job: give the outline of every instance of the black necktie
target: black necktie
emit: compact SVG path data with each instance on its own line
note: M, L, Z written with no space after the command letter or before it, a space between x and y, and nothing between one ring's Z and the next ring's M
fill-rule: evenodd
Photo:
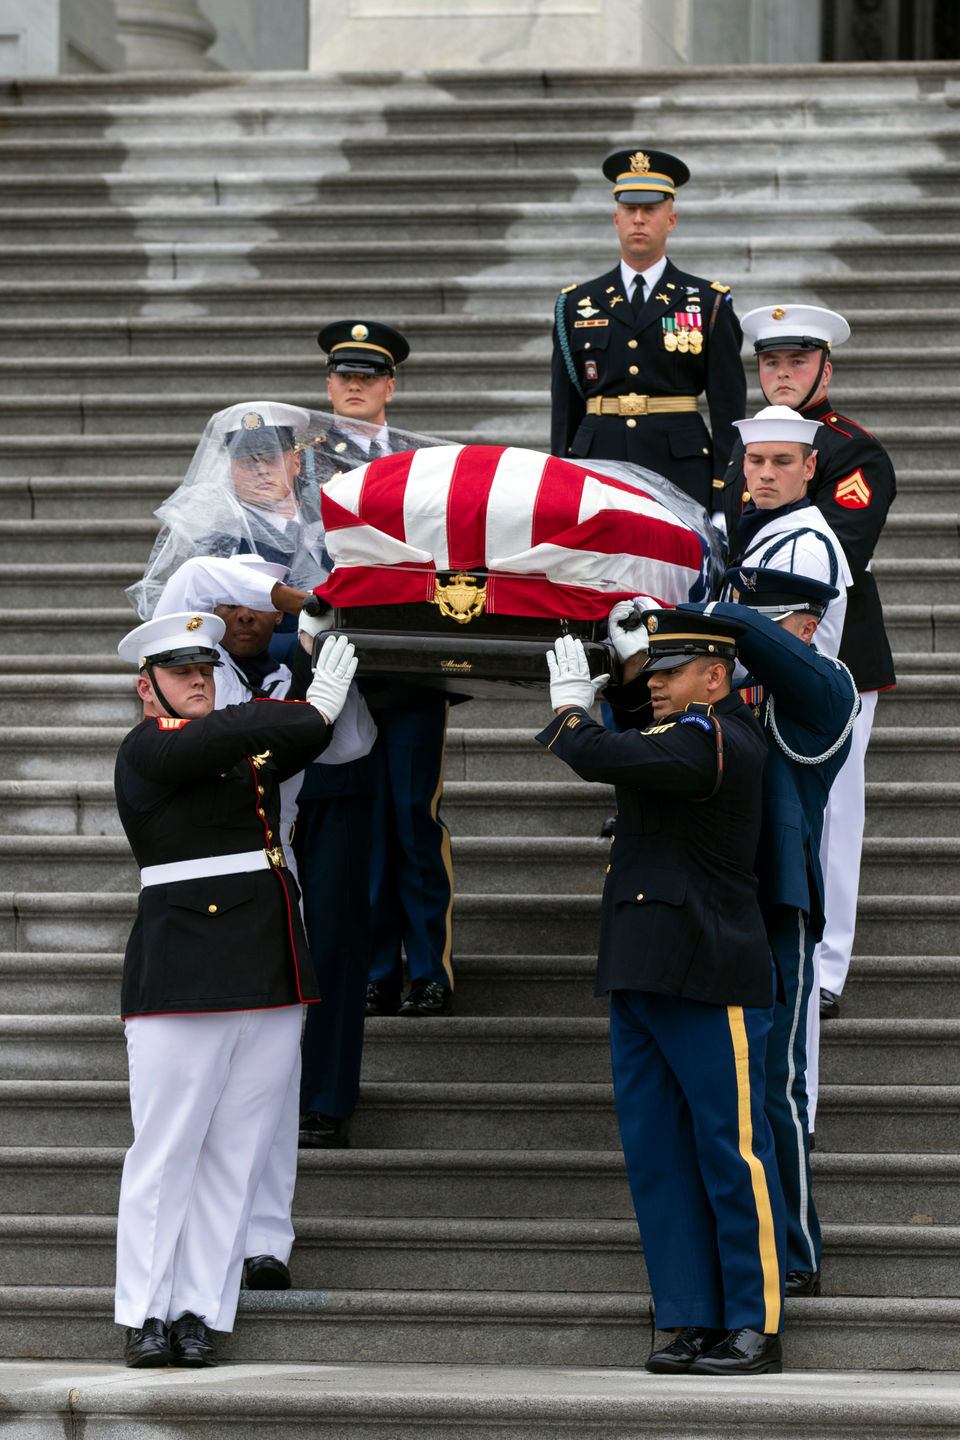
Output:
M631 298L631 305L634 315L638 315L644 304L644 282L641 275L637 275L633 294Z
M383 452L378 442L372 441L368 449L367 458L368 463L382 457Z

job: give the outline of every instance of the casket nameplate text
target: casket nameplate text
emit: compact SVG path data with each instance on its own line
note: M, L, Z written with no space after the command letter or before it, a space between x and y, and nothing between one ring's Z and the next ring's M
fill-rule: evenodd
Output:
M435 582L433 602L439 607L441 614L452 619L459 624L465 624L484 613L486 598L486 585L480 586L476 577L466 572L459 572L445 584L438 578Z

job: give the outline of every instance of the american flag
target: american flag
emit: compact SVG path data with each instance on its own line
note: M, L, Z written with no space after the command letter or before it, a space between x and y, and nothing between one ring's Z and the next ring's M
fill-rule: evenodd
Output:
M642 594L665 606L707 597L707 542L689 523L672 512L665 498L592 471L579 463L513 447L451 446L419 449L383 457L333 479L324 486L321 507L326 546L335 564L332 573L316 593L337 607L432 601L436 576L462 570L487 572L487 613L579 619L603 619L616 601Z

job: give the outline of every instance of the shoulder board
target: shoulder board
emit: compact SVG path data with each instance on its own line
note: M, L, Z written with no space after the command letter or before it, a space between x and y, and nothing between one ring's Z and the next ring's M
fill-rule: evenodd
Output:
M688 725L693 724L706 731L712 731L714 727L709 719L702 715L698 714L684 714L678 722L681 725Z
M649 735L660 734L674 727L676 722L672 721L668 721L663 723L657 724L646 728L641 733L645 735Z
M560 293L565 294L569 293L578 288L576 283L575 283L563 288Z
M721 293L729 293L731 287L729 285L725 285L719 282L711 282L711 288Z
M187 719L175 718L163 716L157 718L158 727L162 730L178 730L190 722Z

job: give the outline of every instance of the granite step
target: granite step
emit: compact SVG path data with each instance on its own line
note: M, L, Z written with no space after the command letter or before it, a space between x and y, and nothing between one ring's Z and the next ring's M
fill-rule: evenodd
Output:
M736 98L718 96L712 86L705 94L685 93L666 97L609 93L606 84L597 95L545 95L532 77L526 94L455 98L439 86L415 92L354 93L317 87L311 96L272 95L269 103L241 89L212 103L208 97L156 98L137 103L109 100L95 106L73 103L66 97L29 105L0 103L0 129L19 137L56 143L64 136L132 142L162 138L174 144L201 134L215 142L281 135L293 142L341 136L345 127L352 138L403 135L502 135L538 131L561 135L567 126L587 135L649 127L653 121L667 121L680 138L707 120L716 131L752 126L799 132L813 128L826 134L851 128L886 130L890 122L890 99L883 89L851 99L843 93L812 98L801 92L749 91ZM897 107L898 122L912 121L919 133L955 127L955 117L942 92L936 97L913 94Z
M453 914L458 949L467 954L529 954L583 955L595 952L600 916L600 885L591 894L515 895L456 892ZM35 889L21 892L0 892L0 950L109 952L124 949L135 914L136 901L133 892L46 892ZM919 954L949 956L956 954L956 918L960 911L960 897L898 893L877 895L861 894L858 903L857 944L864 953L879 955Z
M320 181L327 175L349 173L356 191L363 179L373 180L384 168L385 148L395 173L410 175L434 166L471 173L481 168L532 173L553 167L554 196L565 175L584 171L595 187L598 146L611 145L610 134L580 132L572 122L549 130L513 128L508 135L485 129L472 134L453 126L433 135L391 127L376 134L316 134L291 137L279 132L213 136L197 129L176 138L176 162L182 177L206 176L212 168L291 175ZM55 138L5 135L0 146L0 167L6 175L41 174L94 170L107 174L124 166L143 176L171 171L171 143L161 136L127 133L122 126L116 135L105 125L103 133L74 136L69 129ZM938 160L955 165L960 157L960 135L953 115L938 118L935 113L876 127L861 124L855 113L849 124L826 128L815 133L820 170L831 179L836 166L850 165L852 155L873 170L885 163L890 175L890 152L907 149L916 165L930 167ZM742 122L715 128L715 113L671 129L671 140L697 161L702 174L734 182L736 169L767 173L786 166L807 167L811 133L788 126L752 128ZM750 156L747 165L731 165L730 154ZM564 156L559 176L555 164L557 154Z
M68 276L56 279L4 280L0 285L0 299L7 319L78 318L101 320L121 312L149 307L152 313L166 313L173 319L207 310L224 317L273 315L298 305L320 315L353 307L399 320L400 313L418 309L424 314L465 313L514 316L519 310L549 317L559 289L578 275L593 274L574 246L545 265L527 264L518 274L478 262L474 271L457 266L454 278L414 275L394 284L383 266L374 265L358 277L318 275L308 270L302 275L259 277L255 272L259 263L256 249L219 274L197 273L185 278L151 277L145 255L135 276L71 281ZM739 312L768 302L772 284L779 293L788 282L793 293L813 294L832 309L869 308L887 311L913 297L922 309L928 297L928 280L924 272L874 269L862 273L841 269L827 255L793 267L788 274L776 269L771 255L771 270L729 269L723 281L733 287ZM608 245L599 247L594 265L609 266L614 257ZM955 272L945 267L939 278L944 287L955 285ZM938 311L928 312L932 324L937 320Z
M264 281L319 275L332 280L379 263L393 275L400 293L409 281L457 272L520 278L536 288L574 263L579 273L601 273L610 266L611 248L599 211L579 234L466 238L441 234L412 243L405 236L374 239L366 230L342 231L335 238L275 240L270 226L256 227L243 240L152 240L140 237L129 243L97 244L0 244L0 278L5 286L58 279L77 289L112 276L119 282L146 279L189 282L236 277L242 268ZM726 283L738 285L743 278L780 289L784 273L801 272L848 280L852 265L859 265L864 282L887 275L898 264L904 277L928 276L932 267L949 273L956 249L953 235L929 229L923 233L865 234L843 238L832 234L744 236L741 229L725 235L681 229L670 249L675 264L694 274L726 276ZM9 159L6 145L0 141L0 170ZM955 141L960 155L960 126Z
M633 1219L490 1219L296 1215L297 1238L291 1267L296 1289L415 1289L428 1274L432 1289L577 1292L642 1292L649 1288L637 1226ZM960 1233L957 1226L836 1224L823 1227L823 1294L832 1296L956 1297ZM0 1286L59 1285L66 1274L76 1286L110 1286L115 1282L116 1224L115 1216L31 1215L0 1214Z
M377 1216L391 1219L399 1215L528 1219L627 1219L634 1215L620 1147L558 1150L434 1148L384 1149L352 1145L350 1149L300 1152L294 1212L305 1217ZM817 1151L811 1159L820 1216L828 1223L926 1226L960 1225L960 1157L955 1153ZM24 1146L0 1146L0 1213L61 1214L67 1186L74 1215L115 1215L124 1149L131 1135L118 1129L118 1138L110 1145L83 1146L73 1138L59 1146L30 1141Z
M48 727L10 726L0 733L0 754L4 756L6 777L19 780L106 780L112 776L116 751L128 730L125 726L88 725ZM445 775L449 781L524 780L534 774L548 783L566 782L569 771L535 739L535 730L507 727L499 731L463 727L447 729ZM960 727L902 727L875 725L867 755L867 773L869 781L957 782L960 778ZM110 633L118 639L124 632L122 611L110 625L106 619L116 612L100 612L88 624L91 649ZM0 633L10 611L0 615Z
M10 193L5 180L0 179L0 190L7 202L0 218L0 244L46 246L56 236L72 232L83 246L132 243L288 241L312 241L371 232L382 220L382 208L368 202L356 184L337 206L317 202L317 191L348 177L325 177L301 203L291 203L278 185L221 203L209 194L209 181L185 192L176 177L160 176L154 196L135 194L130 204L130 177L120 176L120 198L97 194L91 179L88 189L71 188L69 195L50 194L50 188ZM576 177L575 197L561 201L562 185L539 201L521 198L478 198L460 205L436 196L425 203L408 203L391 216L390 238L406 240L411 246L443 236L446 240L594 238L605 230L610 190L592 173ZM830 204L831 234L841 240L901 233L915 221L915 200L895 184L892 193L881 198L869 193L836 195ZM772 194L751 216L751 236L823 237L823 221L807 200ZM715 193L708 198L683 196L682 236L743 237L742 218L725 197ZM955 229L960 207L954 195L932 195L925 200L924 215L943 234ZM842 365L846 374L853 353L845 348Z
M468 1016L441 1017L429 1025L413 1024L403 1017L378 1017L367 1021L362 1080L370 1085L439 1084L455 1073L458 1083L476 1085L495 1074L498 1084L565 1084L574 1076L583 1084L607 1082L610 1074L606 1017L601 1013L594 1017ZM824 1025L821 1040L821 1076L826 1084L960 1085L960 1019L840 1019ZM123 1080L127 1074L124 1032L116 1014L60 1014L52 1011L36 1014L0 1014L0 1079L13 1084L56 1076L57 1082Z
M607 1016L608 1000L594 997L595 951L580 955L467 953L458 948L455 959L456 1013L458 1017L501 1016L580 1017ZM68 949L0 952L0 988L9 1014L55 1013L116 1016L119 1004L122 952ZM950 1020L960 1018L960 958L954 955L870 955L857 950L842 1000L843 1019Z
M488 836L452 835L452 854L457 883L466 892L493 895L599 895L608 866L610 841L588 836L548 837L499 833ZM49 891L129 891L136 888L138 871L123 835L28 834L0 835L0 855L6 883L17 890L36 886L40 879ZM896 893L902 890L917 897L960 896L960 836L879 837L867 837L863 843L860 884L866 893Z
M286 312L249 315L110 314L95 318L46 317L27 320L5 315L0 321L0 340L6 353L18 348L28 351L27 365L43 359L49 369L63 363L69 375L73 362L136 360L146 365L215 357L255 355L272 365L278 361L319 360L315 341L319 322L306 318L292 300ZM504 363L520 352L536 357L550 354L551 313L529 306L498 314L426 313L413 307L400 314L392 303L391 316L412 344L411 368L429 354L463 354L485 364L492 355ZM866 309L857 304L845 311L854 335L844 348L840 378L862 363L866 372L875 353L900 366L893 380L902 381L904 369L918 367L920 373L960 346L960 308L925 306L920 295L914 308ZM930 328L934 324L948 351L929 352ZM893 333L899 342L893 349L886 343ZM899 517L895 509L884 536ZM463 207L450 206L459 215Z
M649 1296L616 1292L578 1293L414 1290L265 1291L243 1295L236 1331L218 1345L221 1356L230 1360L282 1361L312 1360L320 1353L330 1362L351 1363L358 1358L386 1363L526 1364L634 1366L650 1344ZM953 1370L960 1337L960 1300L840 1297L790 1301L785 1342L785 1363L793 1368ZM113 1292L105 1287L8 1287L0 1288L0 1352L88 1359L115 1359L119 1336L112 1322Z
M680 1425L691 1440L742 1430L745 1414L756 1432L787 1439L845 1440L854 1431L879 1440L899 1440L922 1424L930 1440L947 1440L960 1399L960 1385L950 1373L915 1375L903 1372L788 1370L743 1393L726 1383L703 1376L695 1388L685 1378L649 1377L638 1367L646 1348L643 1344L623 1370L509 1364L478 1369L430 1364L398 1365L239 1364L204 1373L125 1371L117 1363L17 1361L0 1366L0 1384L33 1436L59 1435L81 1423L87 1436L106 1435L121 1415L124 1440L154 1440L158 1433L188 1437L209 1435L226 1422L233 1440L262 1440L267 1423L273 1435L363 1436L363 1440L447 1440L467 1427L485 1440L513 1440L520 1422L524 1440L560 1440L601 1433L608 1440L636 1440L637 1433L666 1435Z
M610 1084L598 1081L557 1083L401 1082L370 1081L361 1086L361 1101L351 1121L351 1143L360 1148L419 1149L457 1149L467 1138L474 1149L612 1149L619 1143ZM955 1153L956 1126L960 1121L960 1086L947 1084L831 1084L821 1090L818 1104L817 1151L842 1152L855 1150L868 1132L876 1152ZM129 1142L129 1106L126 1080L0 1080L0 1113L3 1135L10 1145L115 1145ZM0 1208L24 1209L23 1203L4 1199Z

